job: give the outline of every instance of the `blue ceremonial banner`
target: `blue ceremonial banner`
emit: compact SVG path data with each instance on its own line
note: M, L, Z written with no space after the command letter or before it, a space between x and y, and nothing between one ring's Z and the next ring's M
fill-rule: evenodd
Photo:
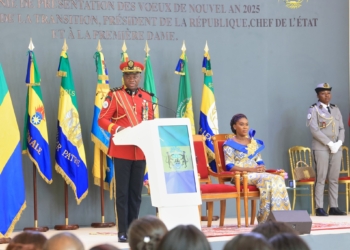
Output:
M0 63L0 116L2 119L0 123L0 129L1 133L0 138L0 238L7 238L13 232L15 225L20 218L23 211L26 207L24 182L22 168L22 159L20 141L20 134L10 95L2 68Z
M61 53L57 76L62 77L61 82L58 117L57 127L56 150L55 158L56 162L55 169L65 180L67 184L71 186L74 192L77 203L78 204L88 195L88 172L86 164L85 150L84 148L79 117L76 93L72 74L67 53L64 49Z
M212 73L210 60L210 56L208 52L209 49L206 44L205 51L206 51L204 55L202 66L202 70L204 74L204 80L202 96L202 100L199 121L199 132L197 133L204 135L206 138L205 145L206 143L206 150L209 164L211 168L215 173L217 170L215 159L214 148L213 144L211 140L211 136L219 133L218 126L218 122L217 111L215 102L214 89L212 79Z
M109 190L110 192L110 196L112 199L114 176L114 166L112 158L107 155L110 138L110 133L102 129L98 124L98 118L101 111L104 100L110 90L108 72L103 53L99 51L94 54L94 56L97 74L97 82L95 98L94 112L92 124L91 135L91 140L95 143L94 150L94 163L92 171L94 178L94 184L100 186L100 168L102 163L104 172L104 176L101 177L104 179L104 189ZM102 155L102 161L100 160Z
M25 138L22 144L22 153L27 154L31 160L35 165L38 172L41 176L48 184L52 184L52 170L50 152L48 138L46 114L45 112L40 84L41 80L39 70L36 63L35 55L33 51L28 51L28 62L26 78L26 83L28 87L27 92L26 107L26 111L24 119L24 132L23 134Z

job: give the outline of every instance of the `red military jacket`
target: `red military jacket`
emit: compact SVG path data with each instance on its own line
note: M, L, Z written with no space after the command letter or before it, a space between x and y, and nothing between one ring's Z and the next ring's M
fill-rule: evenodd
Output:
M115 145L112 140L112 136L114 135L117 128L121 127L125 128L131 126L131 123L126 112L134 112L138 124L145 120L150 120L154 118L154 115L152 101L150 93L140 88L133 92L123 87L111 89L103 104L98 120L99 126L110 133L111 137L109 145L108 154L109 155L116 158L120 158L130 160L144 160L145 157L141 149L136 146L131 145L119 146Z

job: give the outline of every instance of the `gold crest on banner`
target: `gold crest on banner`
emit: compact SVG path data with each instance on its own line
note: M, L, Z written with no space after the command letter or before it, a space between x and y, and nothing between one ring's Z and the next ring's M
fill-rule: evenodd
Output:
M292 9L297 9L301 7L303 2L304 2L304 0L284 0L285 4L286 2L286 7ZM309 1L307 0L305 1L307 2ZM277 0L279 1L281 0Z

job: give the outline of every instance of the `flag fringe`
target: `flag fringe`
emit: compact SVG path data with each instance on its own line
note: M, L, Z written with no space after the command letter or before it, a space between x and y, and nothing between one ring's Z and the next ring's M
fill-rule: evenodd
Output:
M100 178L96 177L94 177L94 185L101 187L100 186ZM103 186L104 190L105 190L109 191L110 189L110 185L108 183L104 182Z
M104 154L108 155L108 147L98 139L95 135L91 134L91 139L100 150L102 150Z
M88 192L88 190L85 191L79 199L77 196L76 187L74 183L65 172L56 162L55 167L55 169L57 173L58 173L62 176L65 181L67 185L71 186L72 190L73 189L78 206L79 205L83 199L87 196Z
M24 210L25 208L26 210L26 201L24 201L24 202L17 214L12 221L11 225L10 226L5 234L6 235L2 235L0 232L0 238L5 238L9 237L12 232L13 232L15 225L19 220Z
M112 183L113 181L112 179L111 184L109 184L105 182L104 183L104 188L103 186L104 190L111 192L110 193L110 200L114 199L113 198L113 187ZM100 178L94 177L94 183L95 185L100 187Z
M45 175L44 175L40 169L39 165L38 164L34 158L33 158L28 150L24 150L23 149L22 154L27 154L30 159L36 167L37 170L40 175L44 180L47 184L51 184L53 181L52 179L50 180L49 181Z

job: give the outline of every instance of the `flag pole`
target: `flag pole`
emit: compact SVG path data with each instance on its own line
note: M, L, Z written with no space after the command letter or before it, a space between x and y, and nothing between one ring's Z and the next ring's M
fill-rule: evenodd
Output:
M38 223L37 206L37 193L36 176L36 167L34 163L33 164L33 191L34 209L34 227L26 227L22 230L25 231L32 231L45 232L49 230L49 228L45 226L43 227L38 227Z
M97 222L91 223L91 227L96 228L102 228L111 227L115 226L115 223L111 222L105 222L104 209L104 182L103 178L104 174L103 175L104 169L104 167L103 160L105 156L102 150L100 148L100 189L101 207L101 222L99 223ZM97 51L100 52L102 51L102 47L100 41L100 39L98 42Z
M73 225L69 225L68 223L69 219L68 214L68 186L65 180L63 178L64 184L64 192L65 210L65 224L63 225L55 225L54 228L56 230L75 230L79 228L79 226L75 224ZM66 42L66 39L64 39L64 43L62 49L63 51L67 51L68 50L68 46Z
M207 42L207 40L204 48L205 55L206 54L209 52L209 48ZM212 221L216 221L219 220L219 216L215 215L212 216ZM201 221L208 221L208 217L207 215L205 216L201 216ZM206 214L208 214L208 203L206 203Z
M38 227L38 223L37 206L37 194L36 175L36 167L34 163L33 164L33 191L34 209L34 227L26 227L22 230L25 231L34 231L45 232L49 230L49 228L45 226L46 227ZM30 51L33 51L35 47L32 41L32 38L30 38L30 42L28 47Z
M65 224L63 225L55 225L54 228L56 230L75 230L79 228L79 226L75 224L74 225L70 225L68 224L69 220L68 213L68 186L67 184L63 179L64 183L64 191L65 209Z
M98 228L102 228L111 227L115 226L115 223L111 222L105 222L104 211L104 189L103 170L103 158L105 157L103 152L100 148L100 188L101 206L101 222L99 223L93 223L92 222L91 227Z

